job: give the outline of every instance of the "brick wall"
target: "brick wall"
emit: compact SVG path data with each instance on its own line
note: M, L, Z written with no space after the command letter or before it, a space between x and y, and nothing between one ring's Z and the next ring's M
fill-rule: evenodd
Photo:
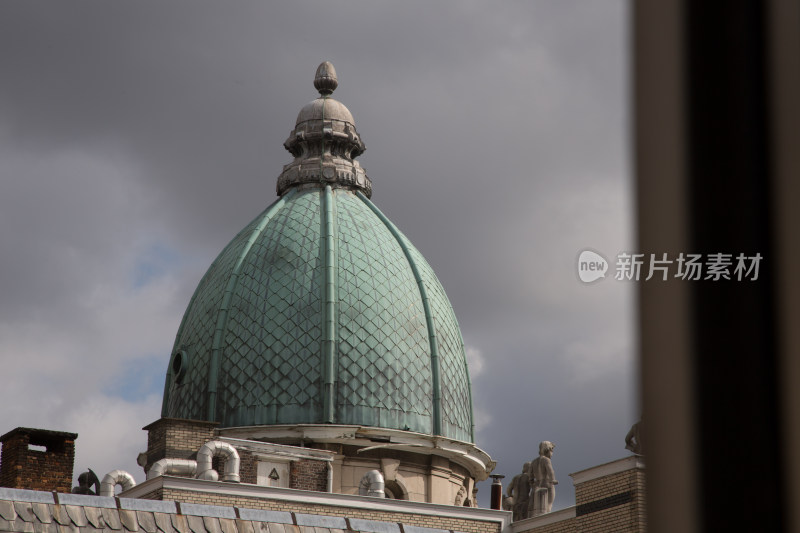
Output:
M238 449L238 451L240 458L240 480L242 483L257 484L257 468L258 462L254 454L246 450Z
M218 423L169 418L162 418L142 429L148 431L147 464L144 469L148 471L151 465L162 458L195 459L198 449L206 442L214 438L214 430Z
M536 533L576 533L579 531L577 528L576 518L572 518L551 524L543 525L531 530Z
M0 437L2 444L2 454L0 454L0 486L14 488L67 493L71 491L74 461L75 441L78 434L29 428L17 428ZM30 449L30 445L47 448L45 450Z
M174 500L182 502L211 505L241 507L324 515L402 523L408 525L457 531L465 533L500 533L500 525L496 522L458 518L389 511L380 511L350 507L271 500L241 496L230 496L218 493L214 494L171 489L161 489L161 498L165 500Z
M576 485L576 515L577 531L589 533L621 532L642 533L646 530L645 513L645 482L643 469L631 469L590 480Z
M217 423L169 418L163 418L143 428L148 431L147 465L144 470L148 471L151 465L162 458L187 459L196 459L197 452L202 445L216 437L215 430ZM316 491L327 491L328 470L326 461L311 459L302 459L291 462L289 488ZM257 484L258 456L252 452L236 446L240 459L240 479L242 483ZM222 473L223 460L219 456L212 459L212 468Z
M511 527L515 533L642 533L646 532L645 507L645 476L644 463L642 457L629 457L570 474L575 484L576 506L514 523Z
M290 466L290 488L304 490L327 492L327 487L328 471L327 462L310 459L300 459L302 460L292 462Z
M239 474L241 483L257 484L257 469L258 461L254 454L250 451L236 448L240 459L240 467ZM218 456L212 458L212 469L216 470L221 476L224 471L224 467L225 461L224 457Z

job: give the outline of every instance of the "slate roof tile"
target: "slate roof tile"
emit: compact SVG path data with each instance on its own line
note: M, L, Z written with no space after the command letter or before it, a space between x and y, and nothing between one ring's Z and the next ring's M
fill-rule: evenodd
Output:
M102 530L105 524L102 518L102 510L98 508L94 507L85 507L84 510L87 520L90 526L95 529ZM36 511L36 507L34 505L34 512Z
M32 504L29 502L14 502L14 508L17 514L17 519L20 519L26 522L33 522L35 519L32 509Z
M59 525L66 526L71 526L72 522L68 515L66 510L64 506L60 505L51 506L53 507L48 506L51 510L53 518Z
M193 504L181 505L190 514L177 514L178 507L172 502L159 502L155 505L144 501L119 503L120 508L110 508L106 505L95 506L87 498L85 506L78 498L65 499L73 504L42 503L42 498L37 499L12 489L5 489L22 495L17 499L0 499L0 532L29 533L224 533L384 533L447 533L446 530L407 525L401 526L395 522L350 518L350 531L335 526L348 526L345 517L296 513ZM282 523L295 519L300 525ZM0 492L0 498L6 497L6 492Z
M158 530L164 533L173 533L176 531L172 524L171 519L169 514L161 513L154 513L154 517Z
M215 517L203 516L203 522L207 531L210 533L223 533L220 525L219 518Z
M118 510L120 520L125 529L132 532L139 531L138 522L136 516L136 512L128 510Z
M135 511L138 521L140 527L147 533L157 533L157 528L155 520L152 512L142 511Z
M202 517L193 515L188 515L187 519L190 530L194 533L206 533L206 529Z
M112 532L118 531L122 529L122 525L120 520L119 515L116 509L107 509L103 508L102 513L103 519L106 525L105 529Z
M14 503L10 501L0 500L0 517L5 521L12 521L16 519L16 512L14 508Z
M51 520L49 523L34 524L34 530L38 533L59 533L59 526L56 522Z
M79 506L71 505L67 505L63 507L65 507L68 515L74 524L79 527L84 527L88 525L88 523L85 512L83 507Z
M32 508L34 514L40 523L49 524L53 521L52 518L52 505L41 503L33 503ZM0 502L1 505L4 502Z
M239 533L236 523L236 520L230 519L220 518L219 522L222 533Z
M257 531L260 533L259 529L250 520L236 519L235 524L236 529L233 531L237 531L239 533L256 533Z
M19 515L16 520L10 523L10 527L8 531L12 531L16 533L35 533L35 529L32 522L27 522L19 518Z
M188 524L187 516L175 514L177 515L171 515L171 519L172 525L178 533L188 533L190 530Z

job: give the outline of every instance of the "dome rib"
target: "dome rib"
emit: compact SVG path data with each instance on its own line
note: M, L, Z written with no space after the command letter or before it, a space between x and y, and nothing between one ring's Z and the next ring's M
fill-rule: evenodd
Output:
M438 354L438 344L429 301L425 285L416 263L413 259L408 248L394 224L360 191L356 191L357 196L365 203L387 228L400 246L409 264L418 287L425 315L431 354L431 371L433 390L433 435L442 435L441 418L441 401L440 364Z
M293 189L272 205L263 215L262 219L254 229L240 253L229 277L218 313L212 345L207 388L208 395L207 414L208 420L216 420L216 406L217 384L220 362L220 353L222 349L222 340L228 323L230 303L238 282L239 275L247 257L253 246L275 214L285 205L287 201L295 195L297 189Z
M326 422L331 423L336 422L335 413L336 351L337 334L336 325L337 278L336 265L336 255L333 212L333 198L331 186L327 185L324 191L323 199L324 203L323 218L324 235L323 240L324 273L325 277L323 301L325 302L323 337L323 376L324 380L323 397L323 415Z

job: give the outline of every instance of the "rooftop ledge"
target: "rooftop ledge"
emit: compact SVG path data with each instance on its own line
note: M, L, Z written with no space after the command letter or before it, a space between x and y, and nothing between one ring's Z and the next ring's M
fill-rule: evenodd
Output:
M571 519L576 518L576 506L571 506L566 508L548 513L514 522L511 526L511 533L520 533Z
M144 482L118 495L120 499L139 498L160 489L165 489L228 496L236 498L254 498L292 503L312 504L343 508L366 509L384 512L392 512L455 518L497 523L501 532L511 524L512 512L486 509L378 498L362 496L262 486L250 484L203 480L171 476L160 476ZM202 506L210 508L215 507L220 510L230 509L230 514L234 514L233 507ZM188 504L181 504L182 508Z
M639 455L633 455L620 459L599 465L570 474L569 475L573 480L573 484L577 484L596 479L602 477L634 469L645 469L644 457Z

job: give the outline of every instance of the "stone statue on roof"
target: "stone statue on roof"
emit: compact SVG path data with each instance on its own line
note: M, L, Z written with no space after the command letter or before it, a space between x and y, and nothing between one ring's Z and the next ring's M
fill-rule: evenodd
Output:
M528 507L528 515L532 517L551 512L555 496L555 486L558 482L555 477L551 459L555 445L549 441L542 441L539 446L539 456L530 463L529 474L529 479L532 490Z
M637 455L644 455L644 447L642 443L642 422L643 418L639 418L641 419L633 425L625 437L626 449Z
M528 511L530 488L529 475L530 461L523 464L522 473L515 475L509 483L507 487L507 497L504 501L504 505L507 510L511 510L513 514L513 518L514 522L528 517Z

